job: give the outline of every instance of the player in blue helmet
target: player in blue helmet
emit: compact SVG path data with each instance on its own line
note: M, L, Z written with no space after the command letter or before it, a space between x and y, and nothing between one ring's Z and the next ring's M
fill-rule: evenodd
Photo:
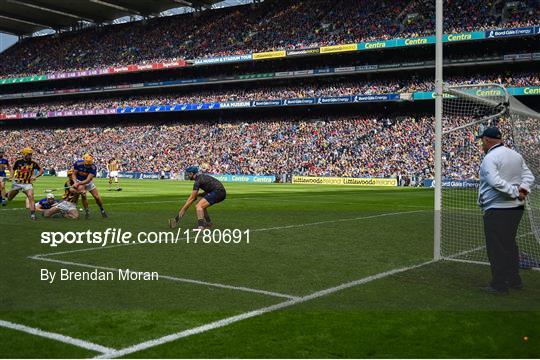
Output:
M212 223L208 213L208 207L223 201L226 197L226 191L223 185L220 181L209 175L199 173L199 168L195 166L191 166L185 169L185 173L187 178L194 181L194 184L192 192L182 208L179 211L178 215L174 218L169 219L169 225L171 228L175 228L188 209L198 196L203 197L196 205L196 210L198 222L197 224L199 229L204 229L212 227ZM199 189L205 191L199 196Z
M97 168L94 163L94 159L90 154L85 154L82 160L76 161L73 166L71 178L73 181L73 187L81 196L85 213L85 218L89 219L89 209L86 197L86 192L90 192L94 198L100 210L102 217L107 218L108 216L103 207L103 203L99 194L98 190L93 181L93 180L97 175Z
M37 212L42 212L50 209L58 203L53 193L48 193L46 197L42 199L35 203L35 208ZM27 208L29 208L29 204L27 204Z
M6 206L6 199L5 182L7 178L7 171L11 171L9 164L9 162L5 157L5 150L2 148L0 148L0 202L2 206Z

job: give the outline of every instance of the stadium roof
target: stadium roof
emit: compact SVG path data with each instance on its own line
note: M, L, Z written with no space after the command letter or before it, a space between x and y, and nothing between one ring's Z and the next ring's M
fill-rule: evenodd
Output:
M30 35L38 31L51 28L56 29L68 28L76 25L82 21L97 23L109 22L125 16L141 16L158 15L164 11L182 6L195 7L208 7L220 1L218 0L0 0L0 31L17 35Z

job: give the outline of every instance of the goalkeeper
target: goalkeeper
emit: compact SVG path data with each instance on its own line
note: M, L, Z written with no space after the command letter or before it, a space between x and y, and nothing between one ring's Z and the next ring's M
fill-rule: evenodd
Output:
M186 176L195 182L193 188L192 192L182 208L180 209L179 213L175 218L169 219L169 225L171 228L175 228L188 209L198 196L203 197L196 205L196 210L198 222L198 229L212 228L212 223L208 213L208 207L223 201L226 197L226 191L223 185L220 181L209 175L203 174L199 174L199 169L195 166L191 166L185 169ZM198 193L201 188L205 192L200 195Z
M509 288L522 290L523 286L519 271L519 252L516 240L516 235L524 210L525 200L528 195L535 180L521 155L515 151L504 146L500 130L495 127L488 127L479 136L482 140L482 145L485 155L480 166L480 182L478 202L483 211L484 230L486 241L486 247L491 267L492 279L491 283L482 290L492 294L500 294L507 293Z

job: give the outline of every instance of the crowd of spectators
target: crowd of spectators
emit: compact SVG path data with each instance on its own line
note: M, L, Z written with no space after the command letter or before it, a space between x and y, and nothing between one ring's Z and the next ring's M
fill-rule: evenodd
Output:
M0 57L0 76L7 77L44 73L81 70L113 66L230 55L244 53L318 46L429 34L434 34L434 20L433 1L419 0L380 0L375 3L369 0L267 0L261 3L145 20L126 24L96 27L79 31L26 39L8 49ZM445 28L447 32L458 32L491 28L516 27L537 24L540 13L537 0L522 0L523 6L517 10L505 13L499 6L500 1L488 0L447 0L445 8ZM417 14L411 18L406 15Z
M173 123L67 128L34 128L4 131L0 131L9 158L13 161L22 147L31 146L36 150L35 160L47 169L66 170L77 159L87 152L94 156L100 169L104 169L107 161L113 156L120 160L122 171L156 172L171 171L178 174L188 165L198 164L205 172L219 174L270 174L282 177L286 175L363 177L395 177L413 179L417 184L426 178L432 178L434 173L433 120L431 116L413 115L397 117L335 117L310 120L294 119L277 120L271 119L252 122L198 122L178 124ZM445 175L460 179L475 178L481 151L470 128L445 139L444 146ZM470 120L457 118L453 124L444 124L445 127L459 125ZM472 147L474 156L469 159Z
M85 110L140 106L183 104L193 104L238 101L320 97L357 95L362 94L408 93L416 91L432 91L434 87L433 80L416 76L408 79L362 80L341 82L321 81L301 81L292 86L285 86L263 87L242 89L242 88L200 91L184 94L167 94L131 96L96 99L87 99L48 101L47 102L6 104L0 106L0 114L33 113L46 113L50 111ZM470 76L455 76L446 78L446 82L450 84L466 84L488 82L492 82L510 86L540 86L540 78L537 73L521 72L505 76L501 74L476 75L472 81Z

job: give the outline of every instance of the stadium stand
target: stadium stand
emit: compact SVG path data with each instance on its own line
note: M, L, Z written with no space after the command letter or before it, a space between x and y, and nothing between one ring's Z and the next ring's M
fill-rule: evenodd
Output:
M251 122L205 123L202 128L200 123L173 125L146 124L125 127L51 128L40 128L15 131L1 131L0 136L6 140L8 153L15 153L24 143L36 142L36 151L43 155L46 168L65 170L71 162L81 156L70 144L76 141L100 160L100 168L105 165L104 161L112 154L123 161L122 167L127 171L154 172L168 169L178 172L185 164L186 159L200 163L205 170L214 173L253 174L295 174L325 176L333 175L358 177L363 176L384 177L395 176L405 168L410 175L428 177L433 170L425 164L432 154L431 145L432 140L431 121L429 117L410 117L395 123L389 118L332 118L309 121L283 119ZM192 143L205 143L205 148L200 150L177 143L181 138L189 138ZM207 163L210 154L219 159L216 163ZM411 142L417 145L416 150L410 147ZM283 161L283 154L288 158Z
M191 161L199 164L206 172L218 174L252 174L256 175L275 174L285 179L291 175L361 177L396 177L420 186L424 178L433 178L433 117L419 114L400 117L328 117L309 120L283 118L275 119L258 119L227 122L194 122L187 124L154 123L138 124L128 126L54 127L0 131L0 137L6 140L8 153L16 153L18 149L30 142L36 144L35 148L47 169L66 170L72 162L82 156L81 149L94 154L100 168L104 168L110 155L122 160L123 171L144 172L172 171L177 174ZM470 145L474 141L474 133L467 138L454 138L453 143L445 145L455 157L451 163L457 166L448 169L447 175L455 176L458 172L463 179L476 179L477 169L469 159L461 159L459 149ZM190 139L189 143L204 144L204 147L193 147L180 143L177 139ZM76 148L72 147L73 142L81 145ZM218 159L214 162L208 162L209 158Z
M105 109L123 107L159 105L170 104L192 104L254 100L268 100L294 98L307 98L314 97L380 94L389 93L406 93L416 91L433 91L434 86L433 82L423 77L414 76L407 79L359 81L350 81L340 82L335 80L319 81L315 83L307 80L298 82L293 86L283 86L247 88L237 88L225 90L213 90L195 91L191 94L177 94L173 93L91 99L48 101L39 103L7 105L0 106L0 114L14 114L26 112L33 112L44 113L52 111L82 110ZM540 78L537 73L523 72L505 76L500 74L478 75L473 78L466 76L455 76L447 79L448 84L491 82L503 84L507 86L540 86Z
M309 1L277 0L268 0L256 5L248 5L168 17L163 17L119 25L99 27L41 37L25 39L7 50L1 57L0 77L23 76L33 74L80 70L110 66L159 62L164 60L189 59L282 49L290 49L420 35L433 34L433 10L426 1L418 0L379 1L375 13L370 0ZM493 28L517 27L533 24L539 17L539 7L535 6L534 1L523 2L520 10L509 14L497 6L498 2L486 0L454 0L449 2L446 19L448 28L455 32ZM415 17L406 16L406 20L400 22L403 11ZM465 12L476 15L472 18L459 16ZM476 18L474 23L467 19Z
M62 125L55 125L54 119L43 119L17 128L17 123L6 121L10 128L0 131L8 154L12 157L19 148L31 143L47 169L64 170L84 152L91 152L102 169L111 154L121 159L123 171L154 172L168 170L178 173L188 162L201 164L208 172L239 174L275 174L285 178L294 175L372 177L398 177L419 185L423 179L433 178L433 119L425 105L410 103L404 106L397 101L380 107L377 115L360 107L341 114L339 105L321 110L315 115L310 115L311 108L283 113L277 110L261 114L240 111L222 121L220 113L173 121L174 113L165 121L153 113L133 124L129 114L123 115L121 126L109 116L106 122L99 123L75 116ZM314 1L268 0L261 3L86 29L49 36L24 39L1 55L0 74L5 77L133 64L227 55L281 49L289 49L433 34L433 9L428 2L420 0L381 1L375 12L371 3L365 0ZM431 59L430 51L410 48L395 53L375 52L362 57L352 53L344 56L328 55L310 61L316 65L350 66L372 64L373 59L386 65L386 70L358 76L305 77L301 80L284 80L268 83L256 79L231 86L193 84L183 89L147 89L143 92L128 91L73 95L69 89L61 96L1 100L0 114L12 116L23 113L37 113L38 119L50 111L111 109L114 114L117 108L171 104L187 104L398 93L429 92L433 90L432 70L422 61ZM539 87L540 78L534 66L523 68L502 56L508 54L528 54L528 64L534 64L532 54L538 51L538 42L531 41L520 47L521 42L513 40L503 43L493 41L491 46L471 44L446 53L447 60L468 61L472 64L464 75L459 68L445 75L445 81L451 84L494 82L510 87ZM499 1L451 0L446 13L446 26L454 32L534 25L539 11L533 1L518 1L519 6L509 8ZM179 73L133 75L131 82L156 81L237 75L263 73L272 69L287 71L309 68L303 57L296 61L251 63L244 65L186 67L189 76L184 77ZM125 78L105 76L89 79L6 85L5 93L24 94L29 89L38 90L88 88L97 84L104 90L109 86L131 84ZM461 164L453 170L463 179L476 177L476 170L467 166L471 162L454 160L452 164ZM423 70L391 71L392 66L405 61L421 62ZM450 145L459 158L460 149L474 141L472 135L465 139L455 139ZM196 143L205 142L205 147L197 151L178 142L185 137ZM475 14L477 22L473 24L460 15L464 12ZM209 154L217 154L218 161L208 162ZM490 61L499 61L497 66L482 65ZM75 151L73 143L80 144Z

